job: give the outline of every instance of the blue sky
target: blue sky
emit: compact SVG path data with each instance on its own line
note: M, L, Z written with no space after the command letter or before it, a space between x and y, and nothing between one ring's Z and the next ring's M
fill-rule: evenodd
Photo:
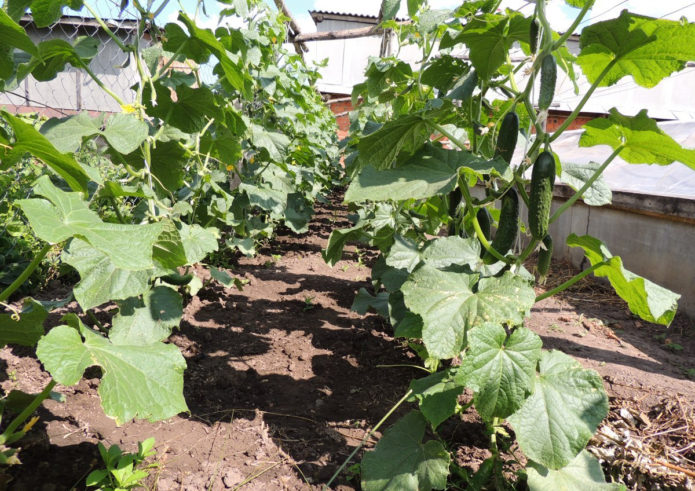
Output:
M656 17L666 16L666 18L676 19L686 15L691 21L695 20L695 5L692 0L670 0L666 1L644 0L596 0L594 7L587 16L587 24L616 17L622 9L626 8L633 12ZM351 0L347 2L343 0L286 0L287 5L304 31L315 31L313 22L308 14L308 10L324 10L376 15L380 4L379 0ZM563 0L553 0L547 7L549 17L560 31L569 26L577 10L566 5ZM174 20L179 7L192 14L197 0L171 0L161 17L159 22ZM208 17L200 17L200 23L208 27L214 27L219 19L220 4L213 0L206 0L205 5ZM101 16L111 18L118 16L117 0L91 0L91 4L96 6ZM502 6L528 14L533 11L535 1L523 0L504 0ZM460 4L462 0L429 0L429 4L434 8L452 8ZM407 3L403 0L403 15ZM270 5L274 6L272 0L266 0ZM83 9L80 15L87 15Z

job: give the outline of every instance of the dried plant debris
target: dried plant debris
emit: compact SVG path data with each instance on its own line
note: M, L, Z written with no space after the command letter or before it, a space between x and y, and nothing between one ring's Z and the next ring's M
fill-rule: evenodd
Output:
M640 405L634 401L619 399L612 400L610 413L589 444L588 450L601 460L607 475L633 489L646 490L677 489L695 489L695 428L693 420L693 408L676 396L662 399L659 403L646 410L634 409Z

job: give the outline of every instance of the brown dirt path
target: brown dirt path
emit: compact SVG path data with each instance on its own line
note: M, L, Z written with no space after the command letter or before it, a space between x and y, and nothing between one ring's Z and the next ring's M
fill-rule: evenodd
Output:
M158 466L149 482L151 489L168 490L239 489L248 490L319 489L369 430L407 390L408 383L422 372L398 365L419 363L415 356L389 335L390 327L373 313L363 317L349 310L355 293L361 286L368 286L370 253L350 248L343 261L331 269L323 261L320 253L332 229L348 226L342 206L330 205L321 208L308 233L298 237L283 233L255 258L234 259L230 272L249 281L242 292L210 283L187 305L181 327L171 338L186 357L185 394L191 412L160 423L132 422L118 427L102 413L97 393L99 372L92 369L77 386L58 388L66 397L66 403L48 401L40 412L41 421L26 440L20 457L26 463L13 469L10 489L49 491L83 487L85 476L100 463L95 443L116 444L129 451L136 450L137 441L155 436ZM593 282L584 281L558 298L538 303L527 324L542 336L547 347L561 349L603 375L613 408L608 424L619 430L620 408L627 407L637 415L631 435L640 437L647 450L661 444L659 458L685 465L695 458L694 447L679 454L673 452L686 446L695 398L694 366L695 340L691 323L681 317L669 331L635 320L609 291ZM29 350L8 347L0 352L0 360L8 376L2 388L37 391L48 379ZM462 465L475 469L486 456L487 450L476 447L484 437L484 429L476 418L468 414L446 437ZM340 481L342 490L358 488L358 479L346 473ZM649 437L668 424L675 428L684 421L689 428ZM567 275L566 266L555 265L549 284ZM668 479L677 484L683 474L673 470ZM664 400L676 401L681 406L663 406Z

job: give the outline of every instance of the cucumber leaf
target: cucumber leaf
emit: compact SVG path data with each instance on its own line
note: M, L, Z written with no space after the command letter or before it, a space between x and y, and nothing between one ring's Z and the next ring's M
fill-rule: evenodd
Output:
M615 483L606 483L604 473L598 460L586 450L582 450L575 458L564 467L558 470L547 469L541 465L531 461L526 469L528 477L528 484L530 491L551 491L566 490L601 491L617 491L626 490L625 486Z
M601 164L594 162L590 162L586 164L577 164L569 162L563 162L562 165L561 181L577 191L582 188L587 181L592 177ZM582 196L584 203L590 206L603 206L612 202L612 192L602 175L592 183Z
M47 199L26 199L17 201L37 236L50 243L60 243L74 236L78 236L109 257L115 267L132 271L137 271L153 268L152 252L153 246L162 230L162 224L124 225L103 222L96 213L89 208L88 203L83 200L80 193L71 193L63 191L52 184L48 176L41 176L34 186L34 193L42 196Z
M0 314L0 346L4 346L8 344L14 344L33 347L44 333L44 329L43 324L48 314L47 310L41 304L30 298L25 298L21 312L16 316L13 314Z
M98 365L103 369L103 376L98 390L105 413L121 424L135 418L146 418L151 421L164 420L188 409L183 396L183 372L186 366L185 360L175 345L162 343L117 345L86 327L74 314L69 314L62 319L69 324L55 327L38 342L37 355L45 367L57 382L68 386L76 384L89 366Z
M70 241L69 245L61 254L61 260L75 268L80 276L80 280L73 290L75 298L84 311L113 300L122 300L145 293L149 288L149 283L153 270L132 271L115 266L112 260L105 254L84 241L76 238Z
M609 86L615 84L623 77L631 75L637 84L649 88L656 86L660 81L675 72L683 69L688 61L695 59L695 45L692 41L695 36L695 24L641 16L623 10L618 18L592 24L582 30L580 41L581 51L577 60L590 83L594 83L613 60L618 60L601 81L599 86Z
M181 295L173 289L165 286L158 286L144 293L142 298L132 297L118 303L119 313L113 318L112 327L109 333L109 339L116 345L145 345L155 343L169 337L173 328L178 327L183 313Z
M434 439L422 444L427 420L418 411L411 411L385 432L373 451L366 453L362 460L362 490L367 491L428 490L433 489L442 490L446 488L450 456L442 444Z
M456 187L459 170L463 170L477 177L486 174L493 174L507 179L512 175L508 165L500 159L484 160L467 151L449 150L428 144L413 157L403 164L395 168L378 170L375 166L369 165L363 168L357 177L350 185L345 196L345 202L370 201L421 199L448 193Z
M685 149L658 127L655 121L647 116L647 111L643 110L633 117L625 116L618 112L616 108L611 108L608 118L597 118L584 125L585 132L581 136L579 143L580 147L589 147L597 145L608 145L614 149L624 146L619 155L626 162L636 164L652 164L667 165L677 161L695 170L695 150Z
M495 417L505 418L519 409L533 389L537 364L541 354L542 341L536 334L525 328L517 328L508 336L503 327L496 324L485 324L469 331L469 348L461 368L466 375L466 384L475 391L475 407L485 421L490 421Z
M512 324L520 324L535 302L535 292L525 279L508 272L498 278L484 278L478 281L478 275L441 271L426 264L413 272L408 280L403 284L402 289L406 306L413 312L420 315L423 320L423 340L430 355L435 358L446 359L456 357L464 347L466 329L487 323ZM477 291L472 291L477 282Z
M617 294L628 303L630 311L646 321L657 323L668 326L672 322L678 307L677 303L680 295L658 285L625 269L619 256L613 256L602 241L587 235L581 237L572 233L567 239L567 246L572 247L581 247L592 265L603 264L594 271L594 275L601 277L607 277Z
M595 371L583 369L577 361L560 351L543 351L541 356L533 393L527 398L519 410L510 416L508 420L515 432L522 450L531 459L550 469L560 469L568 464L586 445L600 423L608 413L608 399L604 390L601 378Z
M463 393L466 381L458 369L446 369L423 378L411 381L410 387L413 391L413 396L419 403L420 410L435 430L442 423L454 414L458 403L458 397Z
M69 187L74 191L86 192L89 179L86 173L71 155L59 152L51 143L51 142L32 126L18 118L2 110L1 115L11 126L16 140L12 149L3 155L0 163L0 170L5 170L17 162L28 152L32 155L42 161L65 180Z

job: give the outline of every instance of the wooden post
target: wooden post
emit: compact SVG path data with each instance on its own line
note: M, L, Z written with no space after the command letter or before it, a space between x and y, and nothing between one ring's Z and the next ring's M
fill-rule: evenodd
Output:
M281 11L285 16L289 18L289 27L292 33L290 36L290 40L301 34L301 30L288 8L286 6L283 0L274 0L275 3L279 11ZM292 40L296 51L301 56L303 56L303 53L308 52L308 48L304 42L300 41L296 41Z

